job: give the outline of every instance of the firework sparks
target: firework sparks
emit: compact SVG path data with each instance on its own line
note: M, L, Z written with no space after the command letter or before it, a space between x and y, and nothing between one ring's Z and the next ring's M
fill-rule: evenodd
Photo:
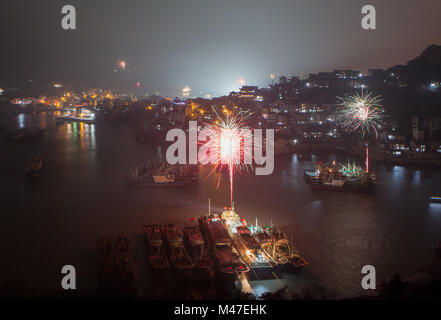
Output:
M374 96L372 93L362 94L357 93L353 95L345 98L338 98L342 101L340 104L343 108L340 113L338 119L338 123L349 132L357 131L360 130L363 137L373 131L374 131L376 135L381 126L383 115L383 110L381 104L381 96Z
M119 60L117 63L118 67L122 70L125 71L126 67L126 61L122 60Z
M381 127L383 115L383 109L381 105L381 96L374 96L372 92L365 94L362 91L361 95L357 93L346 98L339 98L343 107L338 118L338 123L349 132L352 132L360 130L363 137L369 134L372 129L377 137L378 131ZM369 154L368 143L366 143L366 172L369 172Z
M246 111L235 114L228 112L223 112L223 115L216 112L217 120L213 123L209 124L204 128L210 137L216 137L215 139L211 139L203 145L210 150L210 151L210 155L203 155L211 159L202 159L202 162L213 164L213 169L210 173L210 175L215 171L228 170L230 186L230 202L233 203L234 174L245 169L252 163L252 145L248 142L252 141L252 134L250 129L245 126L245 121L249 115ZM218 185L219 185L221 176L219 176ZM212 153L211 150L216 150Z

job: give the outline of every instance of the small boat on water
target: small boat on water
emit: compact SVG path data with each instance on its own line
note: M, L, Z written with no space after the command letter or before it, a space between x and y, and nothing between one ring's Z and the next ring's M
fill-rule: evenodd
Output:
M38 174L42 168L44 163L44 161L41 156L37 154L32 160L30 165L29 167L25 169L25 173L30 176L38 176Z
M166 243L166 251L167 251L170 263L177 269L183 270L184 269L193 269L194 265L189 255L184 246L183 239L183 232L175 226L171 225L163 225L162 229L163 237Z
M169 267L169 263L162 238L161 229L159 225L144 225L144 239L146 244L147 250L147 256L149 264L153 269L165 269Z
M188 249L188 251L194 264L196 268L207 271L211 270L214 264L212 260L209 256L202 233L200 231L198 225L188 226L184 228L184 239Z

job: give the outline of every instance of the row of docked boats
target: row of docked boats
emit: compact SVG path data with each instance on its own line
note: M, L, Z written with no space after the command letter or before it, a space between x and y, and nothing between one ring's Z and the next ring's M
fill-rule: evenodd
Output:
M200 216L196 224L180 228L170 224L157 225L159 224L144 225L144 232L147 251L147 257L150 267L155 270L172 267L178 270L195 269L209 271L216 267L216 270L224 274L240 274L247 273L251 268L260 267L274 267L288 265L300 267L308 264L299 254L292 243L281 229L270 226L266 227L250 226L234 212L234 208L224 209L222 214L210 213Z
M166 269L171 266L178 270L187 270L195 268L208 271L211 270L214 265L213 261L208 253L205 241L197 225L179 228L172 224L151 224L149 225L144 225L144 235L147 251L147 257L150 267L155 270Z
M285 266L302 267L308 264L306 260L301 257L293 242L281 228L272 225L268 226L259 226L256 219L256 225L249 225L244 218L242 218L234 211L234 203L232 208L225 208L221 216L226 226L234 245L244 261L250 268L259 267L280 267Z
M114 240L110 237L105 236L97 240L97 272L98 288L101 293L108 295L120 295L126 297L133 297L136 295L136 291L134 278L130 256L130 243L127 237L123 236L118 237Z

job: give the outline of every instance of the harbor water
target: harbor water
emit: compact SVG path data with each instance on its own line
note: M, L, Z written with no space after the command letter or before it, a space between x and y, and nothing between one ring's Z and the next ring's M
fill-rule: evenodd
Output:
M211 198L212 211L220 211L229 204L229 185L225 175L218 186L218 176L209 174L209 168L202 168L199 183L193 186L175 187L129 188L120 175L149 160L164 161L164 150L159 146L136 143L133 129L130 125L99 122L92 124L74 122L57 124L51 112L34 114L0 115L0 124L6 125L1 135L16 128L35 127L47 128L41 140L27 144L1 140L1 169L0 195L2 204L0 230L0 249L3 255L0 270L0 286L2 294L30 295L55 293L60 287L62 265L74 265L77 271L77 295L88 294L96 289L96 240L103 235L126 235L131 239L133 264L137 288L141 296L152 290L142 233L144 223L184 223L208 211L208 198ZM346 162L348 156L335 154L313 155L311 161L302 161L295 154L276 157L274 174L267 176L257 176L252 172L243 172L236 176L234 187L234 200L237 213L251 223L270 224L280 225L293 237L296 247L309 263L307 269L299 273L285 274L283 282L295 291L317 283L331 291L338 297L352 297L366 294L361 287L361 270L364 265L374 265L378 280L397 274L407 274L431 260L431 245L441 243L441 204L430 204L428 197L441 194L441 170L431 167L406 167L372 163L378 182L375 193L340 193L312 190L304 178L304 170L309 169L314 160L334 160ZM40 177L29 180L23 172L37 152L46 160ZM262 281L253 288L258 292L270 291L275 283Z

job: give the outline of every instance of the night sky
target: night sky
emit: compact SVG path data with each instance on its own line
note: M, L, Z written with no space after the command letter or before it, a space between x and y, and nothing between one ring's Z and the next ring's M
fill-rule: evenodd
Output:
M0 4L0 86L19 86L27 80L44 81L58 80L67 85L80 87L93 86L107 87L112 86L134 87L138 80L147 94L159 91L163 95L174 94L186 85L193 87L193 95L224 94L239 87L241 78L249 84L266 85L269 81L269 74L296 74L347 68L365 71L369 68L386 67L404 63L420 54L428 45L441 42L441 0L390 0L384 1L350 0L326 1L304 0L300 1L290 0L224 0L220 1L202 0L154 0L128 1L116 0L48 1L2 0ZM377 31L363 31L360 24L362 18L361 9L364 4L374 4L377 10ZM71 4L77 8L77 30L64 31L61 27L61 6ZM127 61L126 73L113 72L119 58Z

